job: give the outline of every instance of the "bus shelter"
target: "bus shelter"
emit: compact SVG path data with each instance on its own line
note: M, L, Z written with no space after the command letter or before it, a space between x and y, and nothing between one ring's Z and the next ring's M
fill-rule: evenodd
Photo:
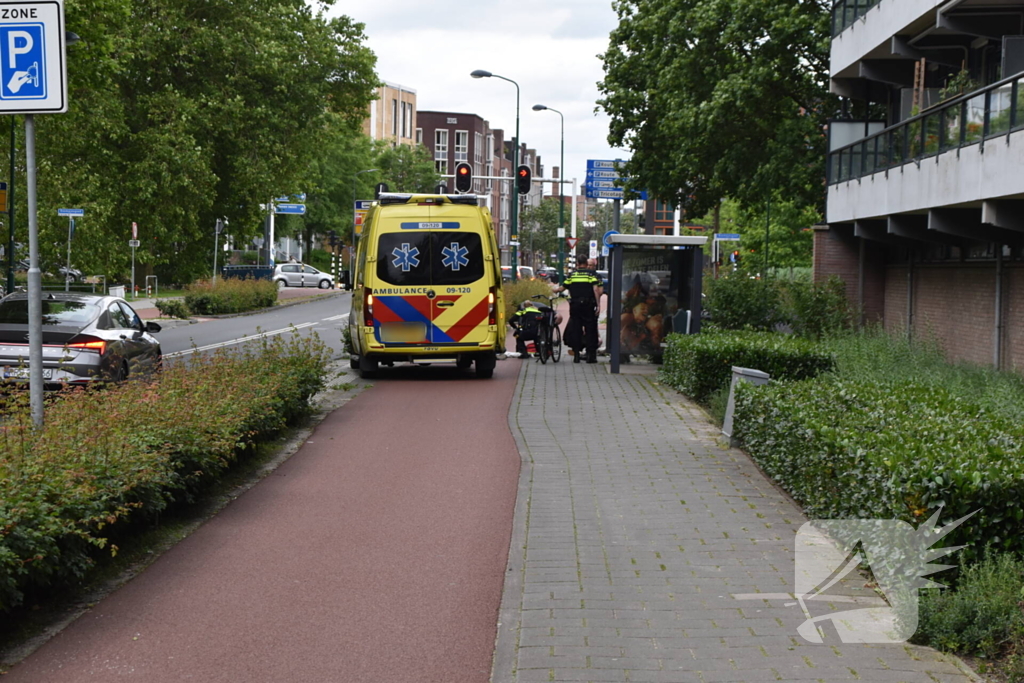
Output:
M607 239L610 249L610 296L607 331L612 373L619 373L621 360L628 355L662 356L664 339L671 333L696 333L700 331L703 257L702 246L707 242L707 237L611 234Z

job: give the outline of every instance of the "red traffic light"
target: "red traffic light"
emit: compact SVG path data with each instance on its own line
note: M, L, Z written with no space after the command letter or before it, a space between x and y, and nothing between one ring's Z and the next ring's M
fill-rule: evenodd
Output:
M531 188L531 182L532 174L530 168L525 165L520 165L517 170L517 187L518 193L524 195L529 193Z
M455 173L455 186L457 191L461 193L466 193L471 190L472 182L472 168L467 162L461 162L456 166Z

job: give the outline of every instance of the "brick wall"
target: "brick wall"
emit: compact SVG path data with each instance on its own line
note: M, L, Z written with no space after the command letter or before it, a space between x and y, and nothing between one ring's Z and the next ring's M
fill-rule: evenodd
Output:
M883 320L885 329L892 334L902 334L906 332L907 318L907 268L903 266L888 266L885 271Z
M822 282L835 275L844 281L847 299L855 309L859 304L860 253L862 240L853 236L852 225L839 224L824 230L816 229L814 233L813 278L815 282ZM880 243L867 241L864 245L865 259L863 292L864 296L864 320L869 323L883 321L885 310L886 276L885 271L885 246Z
M994 325L995 266L993 262L976 264L915 264L914 336L919 338L923 337L936 339L951 358L990 365L993 359Z
M1024 264L1004 264L1004 320L1002 364L1004 369L1024 372Z

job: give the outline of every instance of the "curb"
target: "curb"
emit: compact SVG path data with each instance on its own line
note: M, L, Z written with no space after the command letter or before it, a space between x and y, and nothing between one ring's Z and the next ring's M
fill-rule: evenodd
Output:
M517 423L518 408L521 403L524 383L523 378L532 364L523 362L521 366L515 393L512 400L514 408L509 410L508 425L520 454L521 462L507 566L498 618L490 683L511 683L516 680L518 640L521 623L526 549L533 478L533 461Z

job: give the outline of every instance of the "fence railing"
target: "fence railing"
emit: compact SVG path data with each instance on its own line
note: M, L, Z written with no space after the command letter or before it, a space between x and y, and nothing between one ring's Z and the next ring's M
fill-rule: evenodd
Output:
M836 0L833 5L831 19L832 26L831 35L834 37L853 24L856 19L866 14L869 10L880 2L880 0Z
M829 155L827 171L828 183L833 184L859 178L904 164L981 142L986 139L1024 128L1024 73L1019 73L982 89L957 97L859 141L833 151Z

